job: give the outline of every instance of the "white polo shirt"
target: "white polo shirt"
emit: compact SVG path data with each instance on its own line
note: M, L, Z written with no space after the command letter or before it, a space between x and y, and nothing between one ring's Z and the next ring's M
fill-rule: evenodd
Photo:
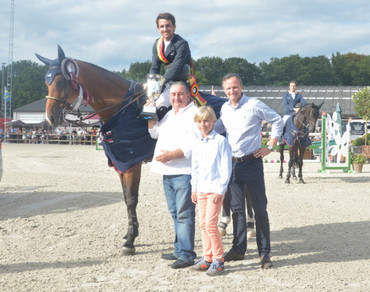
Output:
M151 165L151 170L152 172L164 175L168 175L191 174L191 154L194 141L201 136L200 130L198 130L194 121L194 116L198 108L191 101L188 106L179 110L177 114L172 110L170 110L161 121L156 124L152 129L148 129L150 134L153 139L158 139L155 149L153 159ZM164 150L171 151L181 149L184 153L184 158L175 159L164 163L159 162L154 158L157 156Z

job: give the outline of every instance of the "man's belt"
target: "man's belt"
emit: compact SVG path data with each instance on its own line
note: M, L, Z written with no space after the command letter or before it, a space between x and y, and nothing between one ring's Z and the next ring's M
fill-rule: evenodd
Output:
M256 159L256 158L253 153L252 154L246 155L242 157L232 157L232 161L237 162L243 162L243 161Z

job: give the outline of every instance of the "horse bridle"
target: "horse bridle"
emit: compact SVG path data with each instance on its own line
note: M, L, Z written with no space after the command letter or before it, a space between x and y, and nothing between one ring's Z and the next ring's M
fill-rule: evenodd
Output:
M62 110L71 110L72 108L72 104L68 103L66 99L68 98L69 93L68 80L65 79L65 78L62 80L66 81L65 92L65 97L63 98L55 97L46 95L48 96L44 97L47 99L50 99L58 102L62 104Z
M133 94L129 96L124 97L123 100L116 103L93 113L81 119L81 115L78 109L77 112L76 116L82 121L98 114L125 102L125 101L130 100L129 102L122 107L121 107L119 111L112 116L112 117L122 111L130 105L135 102L139 100L145 92L144 88L143 90L138 91ZM64 87L65 94L64 98L54 97L48 95L44 98L53 100L62 104L61 109L62 107L62 112L64 120L65 118L65 111L67 111L67 113L72 114L73 112L73 108L72 104L68 103L67 100L69 93L69 81L71 82L72 81L65 78L64 76L63 79L65 82L65 89Z
M303 126L302 130L305 129L307 129L309 127L309 123L305 123L296 115L295 117Z
M309 125L310 125L310 121L307 122L309 123L304 123L298 116L297 114L296 116L294 117L298 119L297 120L303 125L303 127L300 131L306 132L304 131L302 130L308 129Z

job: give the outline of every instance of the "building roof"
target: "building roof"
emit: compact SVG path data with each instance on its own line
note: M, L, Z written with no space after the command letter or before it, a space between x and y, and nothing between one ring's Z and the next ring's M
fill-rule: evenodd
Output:
M307 103L312 103L319 104L323 102L322 110L328 113L334 112L338 103L339 103L342 110L342 117L357 117L357 113L353 110L354 104L352 100L352 96L361 89L363 89L363 86L352 87L350 86L301 86L298 90L303 96ZM282 116L284 113L283 96L288 90L288 88L284 86L278 86L274 87L270 86L244 86L243 91L244 94L250 97L255 97L262 101ZM226 97L221 86L216 86L214 89L217 95L220 96ZM208 87L203 90L207 92L211 92L211 87ZM199 91L202 91L201 87Z
M342 117L357 117L357 113L353 110L354 104L351 98L357 91L364 87L359 86L355 87L345 86L301 86L298 90L303 96L308 103L312 103L319 104L323 102L322 110L328 113L335 112L337 104L340 104L342 111ZM288 88L284 86L244 86L243 91L244 94L250 97L255 97L267 104L271 108L281 115L284 114L283 96L288 90ZM46 99L44 98L13 110L15 112L45 112ZM221 97L226 97L226 96L221 86L214 86L214 89L217 95ZM85 107L82 103L80 107L80 111L87 114L93 112L93 110L89 105ZM201 86L199 90L210 94L211 91L211 86Z

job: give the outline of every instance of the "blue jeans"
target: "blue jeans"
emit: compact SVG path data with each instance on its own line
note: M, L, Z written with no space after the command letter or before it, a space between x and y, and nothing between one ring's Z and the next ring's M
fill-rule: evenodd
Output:
M189 262L193 262L196 256L194 249L195 221L195 206L191 200L191 185L190 183L191 175L163 175L163 185L169 211L174 222L175 236L174 246L175 248L174 255L181 259Z
M265 185L262 159L257 159L247 160L243 162L233 162L233 168L228 190L230 196L230 200L233 222L233 249L242 254L245 254L247 246L246 233L247 228L245 206L245 189L247 186L251 199L253 208L255 213L256 231L256 236L259 255L269 255L271 249L270 244L270 236L269 219L267 211L267 199L265 191Z

